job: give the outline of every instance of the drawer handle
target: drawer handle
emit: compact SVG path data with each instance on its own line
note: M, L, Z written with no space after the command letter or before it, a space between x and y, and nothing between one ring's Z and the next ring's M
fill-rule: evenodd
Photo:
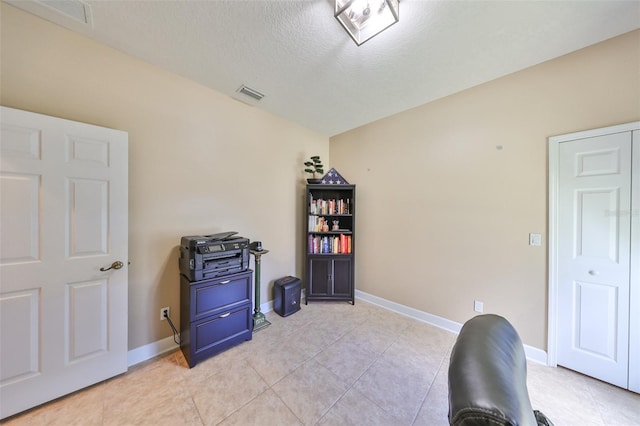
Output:
M219 318L224 318L228 317L231 313L232 312L228 312L219 316L221 317Z
M227 284L232 281L230 280L224 280L226 281L221 281L220 284Z

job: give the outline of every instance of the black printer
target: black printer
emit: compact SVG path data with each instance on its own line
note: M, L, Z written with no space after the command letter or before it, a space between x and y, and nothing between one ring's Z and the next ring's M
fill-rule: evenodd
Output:
M181 273L191 281L198 281L241 272L249 269L249 239L240 236L236 236L237 232L225 232L217 234L200 236L183 236L181 240L179 265Z

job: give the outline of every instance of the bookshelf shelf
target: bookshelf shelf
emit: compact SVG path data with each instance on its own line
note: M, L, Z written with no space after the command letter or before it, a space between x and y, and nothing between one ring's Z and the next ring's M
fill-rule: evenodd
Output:
M306 304L311 300L345 300L354 304L354 265L355 219L355 185L333 185L311 184L306 186L307 197L306 202L306 212L308 220L305 234L307 239L306 250L306 272L305 276L306 290Z
M350 231L345 231L338 231L318 232L309 232L309 234L318 235L334 235L347 234L351 235L353 233Z

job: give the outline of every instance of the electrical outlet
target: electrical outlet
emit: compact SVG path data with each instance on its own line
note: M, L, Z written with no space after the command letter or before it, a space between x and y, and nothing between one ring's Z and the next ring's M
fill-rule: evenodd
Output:
M474 303L474 311L480 313L484 312L483 311L483 302L481 301L475 300Z
M166 320L165 313L166 311L166 316L170 316L170 307L163 307L162 309L161 307L160 319L162 320Z

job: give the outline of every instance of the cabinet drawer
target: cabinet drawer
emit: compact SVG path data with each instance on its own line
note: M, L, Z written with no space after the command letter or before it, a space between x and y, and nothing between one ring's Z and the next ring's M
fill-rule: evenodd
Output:
M196 284L191 284L190 288L191 298L191 308L190 317L191 321L196 321L223 311L228 311L239 305L246 303L252 304L250 297L252 270L244 273L227 276L207 281L200 281Z
M244 340L251 340L252 334L252 328L251 303L245 303L244 305L232 310L225 311L215 316L191 324L191 336L193 340L193 357L198 360L203 356L209 356L222 351Z

